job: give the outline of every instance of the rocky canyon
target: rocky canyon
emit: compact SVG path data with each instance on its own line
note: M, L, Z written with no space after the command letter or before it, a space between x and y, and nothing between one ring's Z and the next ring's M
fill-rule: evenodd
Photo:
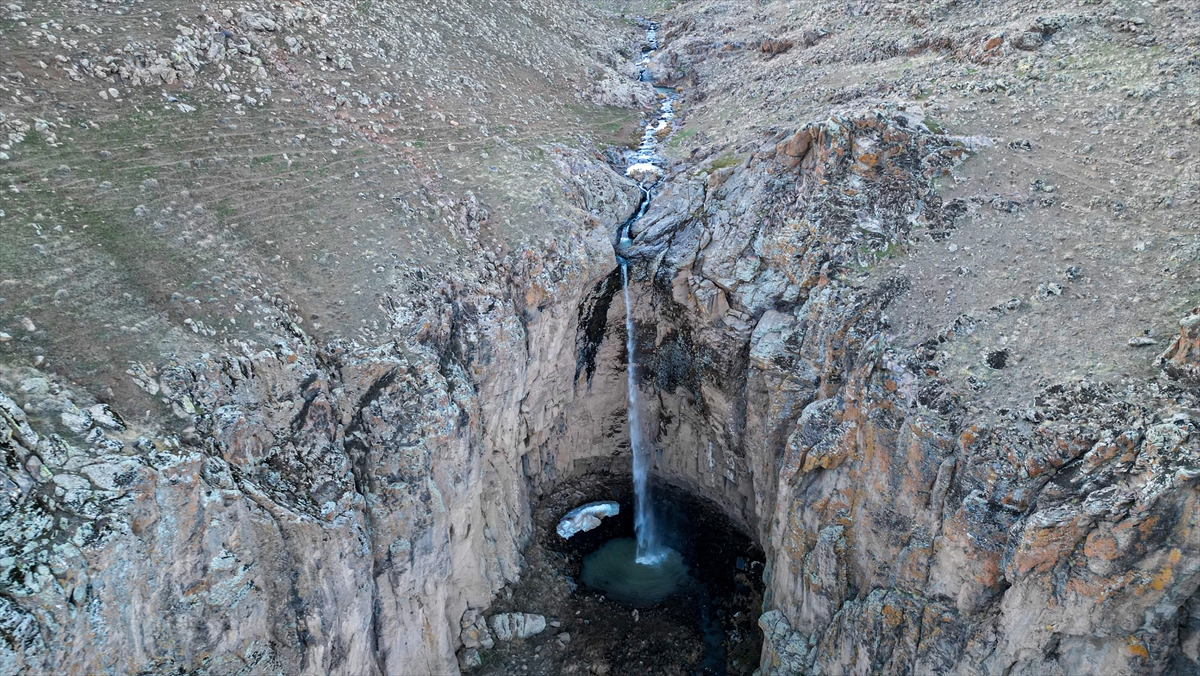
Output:
M0 674L434 674L1121 675L1200 674L1200 7L1189 0L812 0L298 0L292 1L16 0L0 5L0 591ZM634 454L643 453L663 541L686 563L675 594L638 604L585 573L603 547L635 534ZM555 530L566 514L599 503L584 529Z

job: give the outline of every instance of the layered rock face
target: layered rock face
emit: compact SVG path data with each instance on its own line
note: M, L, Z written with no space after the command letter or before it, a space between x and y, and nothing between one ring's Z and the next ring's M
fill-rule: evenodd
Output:
M1120 392L1087 381L1045 388L1034 408L1001 418L969 414L937 366L937 346L971 329L961 321L918 350L897 350L886 341L888 303L904 288L902 280L862 274L894 243L946 229L946 211L929 184L977 143L931 132L920 117L899 110L843 113L770 140L736 167L704 168L671 176L635 232L633 250L641 382L656 421L656 472L666 480L711 499L759 539L768 555L763 673L1153 673L1195 662L1196 532L1192 524L1200 469L1188 393L1171 385ZM559 165L584 207L603 216L575 239L493 264L481 252L478 277L439 288L417 275L401 284L389 305L396 342L372 348L316 344L295 326L270 349L165 366L147 379L197 423L189 438L143 438L106 408L28 372L4 385L29 410L62 411L60 433L36 433L13 397L2 400L7 463L5 669L66 672L192 669L225 672L454 673L461 626L519 574L532 496L582 472L627 465L620 306L614 303L612 232L636 205L636 190L606 168L567 153ZM1162 358L1170 373L1188 375L1192 321L1184 320L1180 339Z
M152 439L76 407L90 402L31 373L4 384L29 409L62 412L65 436L33 432L20 405L5 397L3 437L9 475L5 519L6 626L12 628L2 663L7 671L73 672L205 669L215 673L456 673L460 619L470 606L481 607L520 571L520 549L529 536L529 493L554 474L554 455L539 450L553 434L564 449L559 472L569 472L573 456L612 455L586 433L560 438L576 365L575 326L583 291L612 271L611 231L636 205L637 190L595 160L566 155L560 164L565 179L591 213L590 228L535 255L530 252L498 260L478 246L478 278L449 280L456 288L414 273L388 305L398 341L375 347L317 345L284 315L278 325L290 331L270 349L170 364L139 378L197 423L185 438Z
M1194 521L1200 460L1190 408L1195 394L1168 383L1123 391L1085 381L1046 387L1028 411L970 412L938 366L939 346L973 330L968 316L912 351L888 343L888 302L904 290L903 278L866 275L876 253L907 238L937 237L953 226L949 214L927 183L975 142L932 134L920 120L903 113L870 112L835 117L763 146L739 167L682 177L657 201L636 241L652 286L643 313L657 312L656 364L667 364L677 342L695 359L690 381L670 383L671 371L657 372L664 453L660 470L682 484L720 498L733 515L754 526L770 558L763 673L1157 673L1195 668L1193 597L1200 582ZM1171 376L1190 378L1191 314L1161 361ZM729 461L723 482L713 484L697 469L706 447Z

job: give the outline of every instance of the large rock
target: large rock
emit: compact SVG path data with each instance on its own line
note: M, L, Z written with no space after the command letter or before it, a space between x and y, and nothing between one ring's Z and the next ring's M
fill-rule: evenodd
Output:
M460 639L464 647L470 649L482 649L487 650L494 647L494 641L483 616L473 609L465 612L460 623L462 628Z
M489 617L489 625L497 640L508 641L515 639L525 639L540 633L546 629L547 623L545 617L537 614L521 613L504 613Z
M642 184L654 183L660 180L663 175L663 170L659 167L653 164L645 162L640 162L629 166L625 172L628 177Z
M1194 308L1179 321L1180 330L1166 350L1157 358L1157 362L1171 378L1191 383L1200 383L1200 308Z

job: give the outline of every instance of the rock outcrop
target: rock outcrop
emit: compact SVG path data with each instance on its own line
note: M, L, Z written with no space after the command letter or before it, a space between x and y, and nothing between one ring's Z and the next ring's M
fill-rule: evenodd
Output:
M1200 383L1200 308L1195 308L1178 321L1180 330L1166 350L1155 361L1171 378L1193 384Z
M911 115L872 112L835 117L764 146L728 175L679 176L652 206L633 244L648 274L640 315L657 329L647 338L660 408L661 473L718 501L759 533L769 556L763 673L1090 673L1158 673L1171 666L1190 630L1179 629L1200 579L1198 535L1191 518L1198 496L1200 457L1187 391L1169 391L1180 408L1159 409L1154 390L1122 391L1085 381L1047 387L1028 411L968 412L933 358L938 344L970 332L970 324L955 324L929 344L910 351L887 343L888 303L906 288L903 277L872 279L873 257L911 237L936 235L947 227L942 203L927 185L975 142L936 135ZM1183 335L1164 357L1168 373L1187 357L1188 322ZM678 367L670 355L676 350L698 357Z

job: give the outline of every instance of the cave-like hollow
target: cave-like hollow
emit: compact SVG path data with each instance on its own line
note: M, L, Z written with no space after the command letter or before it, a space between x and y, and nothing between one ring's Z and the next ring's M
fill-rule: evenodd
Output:
M738 445L744 436L745 403L725 395L732 390L744 398L745 382L727 382L723 374L744 372L745 354L716 355L694 348L682 310L644 272L631 284L636 336L636 374L648 444L653 450L652 496L665 543L682 554L688 569L686 581L670 597L648 606L615 601L580 579L584 559L610 541L634 536L631 458L627 410L625 309L618 270L595 283L579 304L575 321L575 378L571 401L553 421L557 427L544 435L537 452L526 454L521 467L529 485L531 527L519 581L503 589L486 613L538 612L551 624L546 630L525 640L500 641L480 654L479 674L562 673L750 674L758 667L763 637L756 620L762 609L765 562L749 461ZM592 530L563 539L554 528L569 510L594 501L617 501L621 511Z

